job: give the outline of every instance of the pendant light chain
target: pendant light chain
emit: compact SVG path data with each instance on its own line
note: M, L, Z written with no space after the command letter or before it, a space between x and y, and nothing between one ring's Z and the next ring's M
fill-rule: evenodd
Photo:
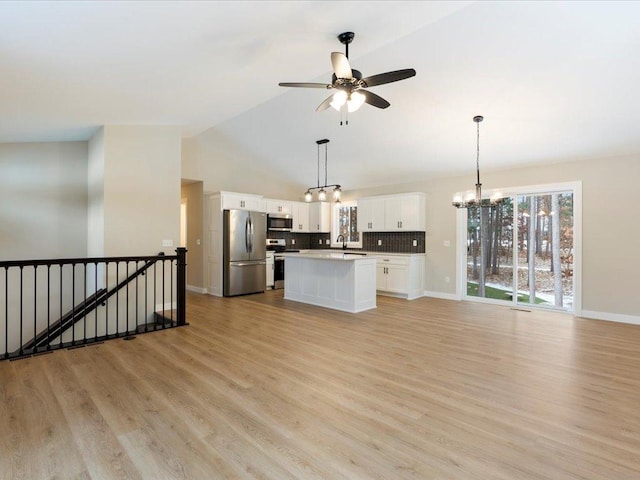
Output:
M480 184L479 164L479 151L480 153L479 144L479 122L477 122L477 184Z
M325 185L326 187L328 183L327 178L327 166L328 148L328 143L326 143L325 146Z

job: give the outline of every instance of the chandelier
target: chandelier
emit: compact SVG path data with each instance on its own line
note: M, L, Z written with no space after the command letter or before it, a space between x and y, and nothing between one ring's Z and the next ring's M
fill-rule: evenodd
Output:
M479 125L483 120L483 116L476 116L472 118L477 125L477 153L476 164L477 182L475 186L475 191L471 190L464 192L456 192L453 198L452 205L458 208L488 207L497 205L503 201L502 195L498 192L492 194L491 198L482 198L482 193L481 188L479 168Z
M324 189L334 187L332 191L334 203L340 203L341 197L341 186L337 184L327 185L327 144L329 143L329 139L316 140L317 146L317 187L309 187L305 193L304 197L306 202L311 202L313 198L313 194L312 191L317 190L317 197L318 201L326 201L327 197L327 191ZM325 178L324 185L320 186L320 146L324 144L325 154L325 163L324 167L325 173Z

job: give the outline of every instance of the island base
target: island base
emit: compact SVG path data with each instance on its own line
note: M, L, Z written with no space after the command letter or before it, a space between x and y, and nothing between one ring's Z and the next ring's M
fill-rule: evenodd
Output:
M285 263L285 285L284 298L286 299L352 313L356 313L376 308L376 258L359 258L353 261L339 261L328 259L291 256L287 255Z

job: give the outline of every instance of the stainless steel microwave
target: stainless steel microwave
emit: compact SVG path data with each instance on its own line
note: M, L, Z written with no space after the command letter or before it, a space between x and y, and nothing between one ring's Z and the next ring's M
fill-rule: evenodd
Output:
M287 232L292 230L293 226L293 220L291 214L267 214L267 230L274 231L283 231Z

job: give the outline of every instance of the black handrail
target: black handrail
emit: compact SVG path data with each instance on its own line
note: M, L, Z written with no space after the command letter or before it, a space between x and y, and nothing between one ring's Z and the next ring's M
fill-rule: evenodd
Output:
M101 305L105 305L105 302L119 290L125 287L132 281L145 272L152 265L158 260L148 260L145 264L109 291L105 289L101 289L91 296L84 299L83 302L77 305L69 312L43 330L33 339L21 346L20 350L13 353L18 353L24 351L28 351L35 348L48 346L51 338L55 338L67 331L74 324L80 320L84 319ZM164 257L164 252L159 252L158 257Z
M0 350L0 359L14 358L81 344L81 346L110 338L122 337L131 338L136 334L163 328L186 325L186 248L178 248L174 256L166 256L162 252L156 256L101 257L15 261L0 261L0 271L4 270L4 292L0 291L0 300L3 292L5 297L4 323L4 353ZM50 320L51 302L57 302L51 293L52 267L59 266L60 311L63 307L63 288L71 299L72 309L54 322ZM110 288L103 288L88 296L87 264L96 268L93 275L94 285L98 286L98 267L104 267L104 278L109 281L109 264L116 264L115 273L117 284ZM33 294L33 335L26 343L23 339L25 321L23 307L24 299ZM123 331L119 318L121 298L118 292L130 285L126 292L127 305L121 310L126 310L126 326ZM19 326L9 322L9 295L19 288L19 299L13 298L12 314L19 312ZM33 267L33 291L25 292L23 274L29 274L28 267ZM38 289L39 277L42 284L46 279L46 307L39 305ZM11 268L19 268L19 286L10 288L9 272ZM71 292L68 283L63 287L63 266L71 266ZM156 278L158 261L162 263L162 292L156 292L157 286ZM19 348L12 352L8 351L10 330L14 331L12 343L18 338ZM110 315L113 319L113 311L109 311L109 301L115 295L115 325L109 323ZM147 273L153 265L153 293L148 291ZM165 279L167 262L172 271L170 275L170 292L166 292ZM118 282L120 262L126 264L126 278ZM162 293L162 315L157 312L156 293ZM38 321L46 312L46 325L36 334ZM129 266L131 262L144 264L129 275ZM85 295L80 302L76 302L76 288L81 288ZM38 275L38 266L46 266L46 278ZM131 321L135 326L130 325L128 311L135 307L135 315ZM63 340L63 336L71 328L73 333L70 340ZM169 295L171 310L166 311L165 295ZM148 305L153 300L154 312L150 317L148 313ZM129 306L129 292L132 288L133 297ZM139 275L145 275L145 281L138 282ZM140 324L139 316L145 317L145 323ZM93 326L93 336L86 330ZM141 298L145 299L143 306L138 304ZM78 273L76 266L83 266ZM76 322L83 321L76 329ZM54 275L54 284L59 279ZM145 290L139 289L142 282ZM98 314L99 307L105 308ZM93 312L92 319L87 318ZM81 333L81 339L76 337Z

